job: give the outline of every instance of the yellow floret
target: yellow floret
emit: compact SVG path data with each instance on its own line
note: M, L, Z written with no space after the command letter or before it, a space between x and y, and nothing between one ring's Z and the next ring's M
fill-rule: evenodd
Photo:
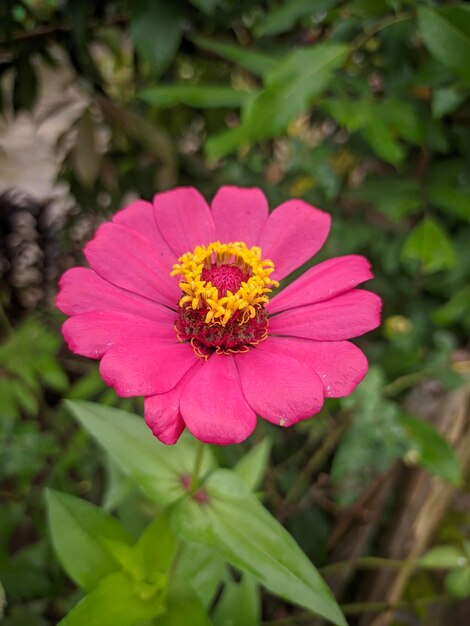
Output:
M270 298L266 295L272 292L272 287L278 287L279 283L270 277L275 268L271 260L261 258L261 249L256 246L249 248L243 242L235 242L223 244L218 241L212 243L208 246L197 246L194 251L183 254L173 268L171 276L182 276L179 285L184 295L180 298L179 305L183 307L199 308L208 309L204 320L208 324L220 324L224 327L237 311L243 312L239 319L241 324L256 315L257 307L264 305ZM205 268L210 269L212 265L226 265L236 265L249 276L247 281L241 283L240 287L236 293L227 292L223 297L219 296L218 289L209 282L202 280L201 275Z

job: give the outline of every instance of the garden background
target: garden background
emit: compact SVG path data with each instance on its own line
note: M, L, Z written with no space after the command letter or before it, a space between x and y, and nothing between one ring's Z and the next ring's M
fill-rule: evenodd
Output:
M314 261L349 253L365 254L372 262L376 278L370 287L384 298L383 327L357 342L370 359L370 373L351 398L328 400L319 416L286 430L263 423L244 445L212 449L218 463L248 473L265 506L291 533L330 584L350 623L357 626L462 625L470 622L469 466L470 278L470 8L456 2L396 0L134 0L3 0L0 9L0 225L1 333L0 356L0 608L5 626L41 626L57 623L79 599L81 592L63 570L52 545L44 491L49 486L49 510L61 507L63 527L81 515L79 505L56 491L92 502L117 515L131 534L137 536L159 507L96 441L86 418L65 408L61 399L86 400L143 414L139 399L121 400L101 381L96 364L68 353L59 332L63 318L53 306L59 275L83 260L81 250L98 225L129 201L178 185L195 185L209 199L222 184L262 187L272 207L294 196L332 213L332 237ZM235 569L225 573L225 584L216 586L207 607L216 626L321 624L320 619L259 589ZM210 578L215 572L197 565Z

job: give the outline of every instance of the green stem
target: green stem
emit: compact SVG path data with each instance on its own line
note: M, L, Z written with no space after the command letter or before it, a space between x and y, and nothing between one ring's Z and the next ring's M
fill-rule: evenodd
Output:
M199 480L202 464L204 453L204 443L199 441L198 446L196 453L190 488L191 493L194 493L197 489L199 485Z

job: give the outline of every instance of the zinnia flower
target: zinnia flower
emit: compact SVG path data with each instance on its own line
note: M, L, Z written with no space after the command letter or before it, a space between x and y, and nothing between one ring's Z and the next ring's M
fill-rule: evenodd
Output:
M90 268L74 268L63 274L56 306L70 317L63 326L63 334L72 352L99 360L101 377L122 397L145 396L145 420L153 432L163 443L174 444L186 426L197 439L214 444L233 444L245 440L255 428L257 415L284 428L320 412L325 398L349 395L367 373L368 362L359 348L347 341L379 326L381 303L378 296L355 286L371 278L370 264L363 256L349 255L320 262L277 294L278 282L308 260L323 246L330 228L330 215L299 200L289 200L268 214L268 204L261 190L224 186L217 192L210 207L195 188L184 187L157 194L152 202L136 201L99 227L93 240L88 243L84 252Z

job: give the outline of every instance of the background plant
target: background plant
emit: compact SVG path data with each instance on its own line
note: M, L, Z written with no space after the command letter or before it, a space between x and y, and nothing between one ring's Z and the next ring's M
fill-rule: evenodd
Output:
M212 0L66 1L8 1L0 8L2 136L27 118L43 129L61 117L67 121L53 137L62 197L50 201L55 188L32 200L9 195L1 198L3 305L0 377L2 511L1 522L0 575L8 601L6 625L56 623L80 598L54 559L44 523L44 486L81 497L81 502L51 491L48 498L55 548L69 576L86 591L90 590L65 557L58 537L68 523L89 517L101 528L113 527L97 550L131 577L142 532L164 503L121 463L113 451L99 452L59 403L60 396L110 404L141 414L139 405L120 401L100 381L95 368L59 350L59 316L50 305L59 273L79 258L81 245L97 224L135 195L150 198L155 190L192 183L209 196L223 183L262 186L273 206L294 195L333 213L333 233L320 258L358 252L371 258L377 278L374 287L385 299L384 327L360 342L373 364L367 379L351 398L329 402L319 417L286 432L263 425L248 445L214 450L214 463L258 476L264 504L290 531L306 553L327 576L352 623L367 624L390 602L402 604L424 624L459 622L465 608L451 600L470 594L468 559L468 498L462 483L469 458L465 382L468 373L470 169L469 88L470 11L458 2L338 0L255 2ZM242 623L314 623L314 618L261 592L251 576L237 577L244 564L213 560L211 575L221 593L212 605L209 591L187 602L192 616L199 601L219 625L239 607ZM431 541L439 545L413 574L406 575L413 542L423 551ZM433 522L416 537L406 533L427 506L434 512ZM241 457L268 435L273 445L268 465L265 453L250 452L254 467ZM60 98L47 102L48 88L56 78L66 84ZM85 499L117 514L124 529L98 510L88 508ZM424 489L416 464L437 478ZM13 186L11 176L0 175L2 190ZM402 522L401 551L393 534ZM460 467L448 441L459 448ZM130 548L109 547L113 539ZM443 510L431 499L438 492Z

